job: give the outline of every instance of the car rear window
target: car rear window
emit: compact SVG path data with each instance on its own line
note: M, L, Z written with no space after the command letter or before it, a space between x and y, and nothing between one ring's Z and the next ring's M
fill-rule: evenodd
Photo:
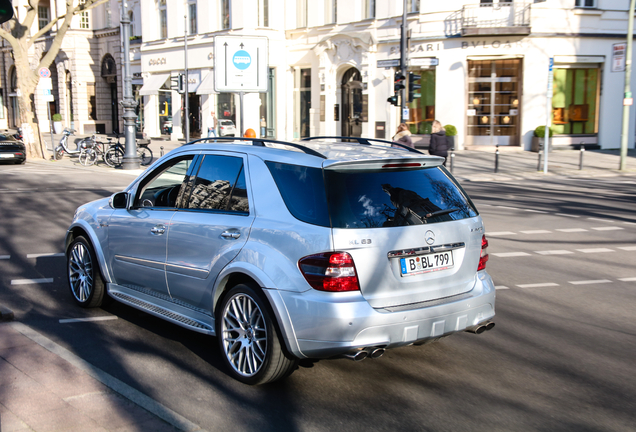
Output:
M413 170L389 169L367 171L353 170L344 171L326 170L325 175L331 221L333 228L359 228L390 227L426 224L470 218L479 215L468 198L446 171L438 167Z

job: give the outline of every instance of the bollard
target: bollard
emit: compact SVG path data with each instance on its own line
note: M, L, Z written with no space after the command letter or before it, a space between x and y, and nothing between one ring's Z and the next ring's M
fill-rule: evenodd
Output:
M494 172L497 173L498 173L499 167L499 145L496 145L495 160L495 167Z
M583 143L581 143L580 152L579 170L582 170L583 168L583 162L585 149Z
M451 174L453 173L454 159L455 155L453 151L451 149L450 160L450 170Z
M163 157L164 155L164 146L161 146L160 149L160 156Z
M538 160L537 171L541 171L542 157L542 151L541 148L538 152Z

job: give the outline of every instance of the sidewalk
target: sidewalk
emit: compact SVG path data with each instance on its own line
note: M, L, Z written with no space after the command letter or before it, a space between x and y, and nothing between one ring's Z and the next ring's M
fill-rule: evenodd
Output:
M548 178L558 176L581 178L632 175L636 174L636 149L628 149L625 171L619 171L620 157L620 150L588 150L583 152L583 164L580 170L581 152L578 150L554 150L548 154L548 174L543 173L543 161L539 166L539 154L523 150L518 147L499 147L498 173L495 173L496 148L485 145L481 150L460 150L455 152L452 174L461 181L507 181L527 178L532 179ZM78 158L65 155L63 159L54 163L65 166L72 166L83 169L104 169L124 174L139 175L145 168L129 171L119 169L113 170L101 161L90 167L84 167L78 162ZM151 140L150 147L156 159L168 152L183 145L184 141ZM53 135L57 143L62 135ZM446 168L451 169L449 156ZM85 137L79 135L70 138L77 139ZM40 160L28 160L37 163L45 162ZM52 150L49 146L49 155L52 156ZM427 154L427 149L418 149ZM50 142L48 133L45 141ZM75 144L71 143L71 148L75 148Z
M25 431L61 431L65 432L82 431L183 431L197 431L199 427L144 395L89 364L62 347L28 327L18 322L0 322L0 432ZM2 316L7 312L4 308Z

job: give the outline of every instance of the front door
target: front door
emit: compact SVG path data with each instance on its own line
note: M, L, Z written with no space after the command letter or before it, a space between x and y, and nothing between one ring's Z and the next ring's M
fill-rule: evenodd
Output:
M165 273L167 240L169 233L170 223L176 212L176 204L193 157L188 156L173 159L152 171L140 184L131 207L127 209L118 209L114 211L108 223L109 247L115 283L145 292L161 296L169 296Z
M117 86L116 82L110 84L111 98L111 114L112 128L114 133L119 133L119 124L118 107Z
M342 86L342 136L361 137L362 133L363 109L363 94L362 96L363 85L360 72L355 68L351 68L344 74Z

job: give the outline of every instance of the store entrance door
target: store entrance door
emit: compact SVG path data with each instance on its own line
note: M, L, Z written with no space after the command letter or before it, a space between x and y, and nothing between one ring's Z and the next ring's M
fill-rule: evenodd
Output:
M360 72L355 68L351 68L344 73L342 84L342 136L361 137L362 133L363 109L363 85Z
M519 145L519 123L521 102L519 89L521 82L521 59L503 59L499 60L468 60L469 75L468 82L469 87L468 100L467 121L468 127L466 141L466 145Z

